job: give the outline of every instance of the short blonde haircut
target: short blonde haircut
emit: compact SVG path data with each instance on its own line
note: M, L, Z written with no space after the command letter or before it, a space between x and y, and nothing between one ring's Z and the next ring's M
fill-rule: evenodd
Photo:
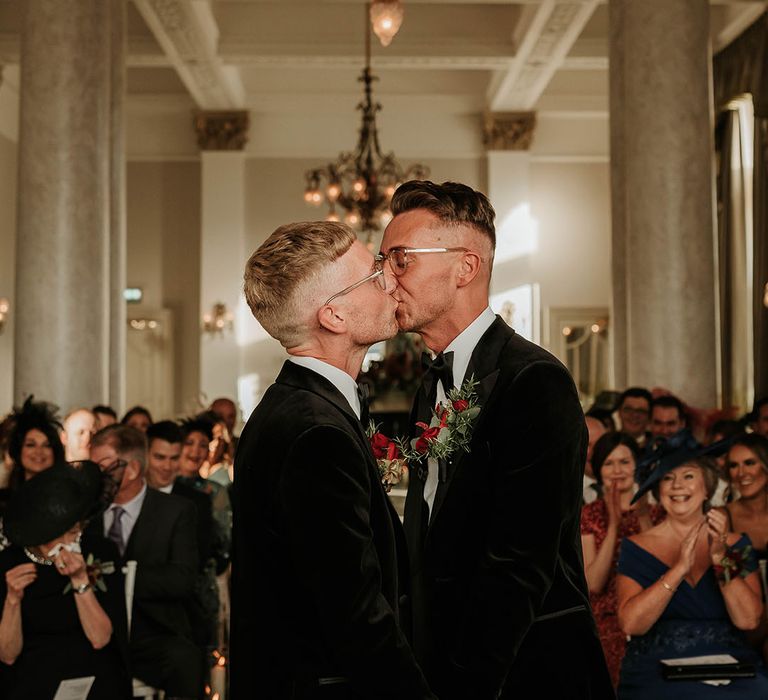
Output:
M305 338L316 310L313 305L319 306L322 302L315 299L319 283L329 281L329 267L348 251L356 240L355 232L343 223L319 221L294 223L278 227L251 256L246 264L244 276L244 291L246 300L254 316L268 333L287 348L297 345Z

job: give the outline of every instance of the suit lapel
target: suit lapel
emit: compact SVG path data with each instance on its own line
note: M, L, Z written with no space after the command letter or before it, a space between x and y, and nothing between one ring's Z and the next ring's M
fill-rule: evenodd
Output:
M147 485L147 490L138 516L125 547L123 558L127 561L133 558L134 551L144 551L141 542L148 525L149 532L152 532L151 521L152 517L152 513L155 509L152 502L154 498L154 495L151 488Z
M473 376L478 383L476 390L481 410L472 428L473 440L471 450L475 449L474 439L485 421L492 412L493 391L499 375L498 360L502 349L515 332L498 316L482 337L473 351L465 376L464 381ZM438 484L429 523L432 526L445 500L447 493L456 474L471 456L471 452L457 455L449 466L445 482Z

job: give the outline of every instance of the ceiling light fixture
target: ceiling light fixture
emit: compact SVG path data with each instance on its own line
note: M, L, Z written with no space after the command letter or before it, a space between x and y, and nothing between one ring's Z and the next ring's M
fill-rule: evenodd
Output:
M371 244L373 232L386 225L391 218L390 201L396 189L402 182L412 179L425 179L429 174L429 168L421 164L415 164L405 169L398 163L393 152L382 155L376 123L376 113L381 109L381 105L373 102L371 86L376 77L371 74L370 63L370 27L366 10L365 33L365 67L359 79L364 85L364 99L357 107L362 113L362 123L355 152L342 152L335 162L307 171L304 198L307 203L318 206L325 202L328 207L327 221L340 221L337 205L344 211L344 222L367 233L367 243Z

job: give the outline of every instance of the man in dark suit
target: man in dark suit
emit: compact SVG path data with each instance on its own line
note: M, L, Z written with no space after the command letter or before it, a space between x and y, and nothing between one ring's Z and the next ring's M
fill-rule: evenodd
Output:
M245 269L245 296L259 323L288 350L290 357L248 421L241 435L235 464L232 584L231 695L236 700L257 696L277 700L346 699L417 700L433 697L398 624L403 581L397 568L408 564L399 520L382 487L376 464L359 418L361 409L355 380L369 344L396 334L393 278L344 224L312 222L279 227L250 258Z
M494 212L485 196L461 184L413 181L399 187L392 202L393 219L386 229L381 248L398 280L398 320L401 330L419 332L428 348L437 354L424 376L412 410L412 436L417 434L415 421L428 422L437 401L445 401L449 390L474 377L480 413L473 421L469 453L455 453L448 461L426 460L412 465L404 519L413 579L414 650L431 686L442 700L546 697L569 698L610 698L613 692L589 605L580 546L581 488L587 440L584 418L572 379L563 365L543 349L523 339L489 309L488 294L495 245Z
M133 560L137 561L130 639L130 650L133 675L152 686L164 690L169 697L196 699L202 694L201 652L193 642L187 610L197 569L196 519L194 505L185 499L165 494L147 487L144 476L147 448L145 435L131 426L113 425L98 432L91 441L91 459L114 475L120 486L113 502L104 514L102 521L94 521L90 527L102 527L104 535L116 543L123 562Z

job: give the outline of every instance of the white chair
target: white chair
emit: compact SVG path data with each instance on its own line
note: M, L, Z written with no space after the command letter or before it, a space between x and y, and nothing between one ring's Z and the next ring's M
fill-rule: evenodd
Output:
M136 560L131 560L126 562L122 570L125 576L125 597L127 617L127 627L128 637L130 638L131 625L132 621L132 610L137 564ZM132 682L132 697L137 698L155 698L158 700L163 700L165 696L164 691L156 689L146 684L135 677Z

